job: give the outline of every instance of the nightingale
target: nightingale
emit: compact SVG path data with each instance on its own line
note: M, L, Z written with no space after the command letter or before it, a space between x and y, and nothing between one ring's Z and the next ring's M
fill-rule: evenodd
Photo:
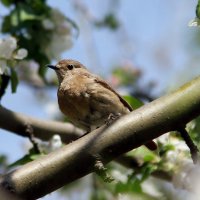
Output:
M57 93L59 107L63 114L67 116L73 124L85 130L87 133L103 125L110 116L118 116L126 114L132 111L132 108L111 86L98 76L93 74L88 71L84 65L77 61L69 59L65 59L60 61L55 65L47 65L47 67L54 69L57 75L59 83L59 87ZM144 145L151 150L155 150L157 146L154 141L149 141Z

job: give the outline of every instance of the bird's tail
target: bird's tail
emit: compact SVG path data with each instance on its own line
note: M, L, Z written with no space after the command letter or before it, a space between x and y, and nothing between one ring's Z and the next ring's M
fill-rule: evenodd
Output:
M152 151L157 149L157 145L154 141L150 141L146 143L145 145L149 150L153 150Z

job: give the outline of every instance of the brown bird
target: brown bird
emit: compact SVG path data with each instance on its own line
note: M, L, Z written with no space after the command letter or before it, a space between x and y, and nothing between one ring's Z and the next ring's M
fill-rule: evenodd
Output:
M72 123L88 132L103 125L110 116L118 116L126 114L133 110L131 106L113 89L103 80L99 77L89 72L84 65L77 61L69 59L59 61L56 65L46 65L50 68L54 69L57 75L59 83L59 86L57 94L58 98L58 102L60 109L72 122ZM153 141L149 141L149 142L145 144L150 150L154 150L158 147Z

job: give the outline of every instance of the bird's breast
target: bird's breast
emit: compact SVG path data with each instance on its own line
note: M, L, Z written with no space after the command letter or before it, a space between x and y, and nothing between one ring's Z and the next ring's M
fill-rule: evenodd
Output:
M90 111L89 112L90 102L90 96L86 91L82 84L82 86L77 88L75 85L71 84L65 84L63 85L61 84L58 90L57 97L58 95L58 102L60 110L64 113L63 114L67 116L74 124L79 126L87 130L89 126L90 125L83 121L88 118L87 117L87 116Z

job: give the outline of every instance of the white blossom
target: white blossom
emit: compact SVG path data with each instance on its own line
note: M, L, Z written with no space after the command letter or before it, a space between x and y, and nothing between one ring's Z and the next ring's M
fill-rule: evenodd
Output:
M73 43L73 35L72 31L73 29L72 25L60 11L56 9L53 9L51 12L50 17L47 19L43 20L43 27L48 30L52 30L51 39L50 39L48 44L44 50L47 55L49 59L54 59L59 60L61 56L62 53L72 47Z
M57 135L53 135L51 139L47 142L42 142L38 143L39 147L39 148L42 152L49 153L58 149L62 147L62 141L60 136L56 134Z
M42 22L43 27L47 30L53 30L55 27L54 23L49 19L44 19Z
M158 137L157 140L162 143L164 144L168 144L169 142L169 134L165 133L167 134L164 134Z
M17 65L17 72L19 79L26 81L30 84L34 86L39 87L44 86L44 82L40 76L38 74L38 69L39 65L36 61L32 60L20 60Z
M0 74L1 74L5 73L7 66L7 64L5 60L0 60Z
M0 59L11 59L13 54L13 52L17 47L17 42L15 38L14 37L10 37L5 39L0 39Z
M112 175L114 178L114 179L119 181L123 183L126 183L128 179L128 178L126 174L122 174L119 170L112 170Z
M62 141L60 135L54 135L49 142L49 149L50 151L54 151L62 147Z
M134 197L129 194L121 193L119 193L117 197L117 200L132 200L133 198Z
M173 145L174 146L176 150L184 152L184 151L188 151L188 147L185 142L185 141L178 139L180 138L175 137L171 137L169 143Z
M188 24L189 27L193 27L200 26L200 19L199 18L195 18L191 20Z
M71 37L67 35L62 35L58 36L55 32L55 34L53 34L51 41L49 44L48 48L45 50L47 51L45 51L49 58L53 58L57 60L59 60L62 52L64 52L66 50L71 48L73 44L72 41Z
M199 190L200 182L200 173L199 164L195 165L190 161L183 161L180 166L179 169L175 175L174 174L173 181L173 185L177 188L186 189L186 190L194 192L195 194L199 196L200 192Z
M9 63L13 63L14 60L17 59L21 60L22 59L27 56L28 53L26 49L20 48L22 49L17 50L17 42L16 38L12 37L7 37L9 38L1 39L0 40L0 74L6 73L8 68L7 64L9 60Z
M22 48L20 50L19 48L14 56L15 59L20 59L20 60L24 58L28 55L28 51L26 49Z

